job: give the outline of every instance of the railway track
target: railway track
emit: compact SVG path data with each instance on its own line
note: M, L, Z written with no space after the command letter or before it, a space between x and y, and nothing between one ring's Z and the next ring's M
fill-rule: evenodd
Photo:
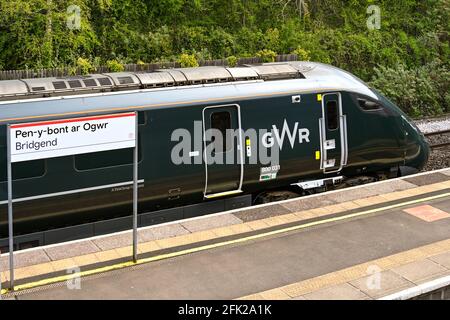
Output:
M450 133L450 129L447 130L444 130L428 133L425 134L425 137L427 137L429 141L430 139L428 138L433 137L433 139L437 139L442 140L444 136L449 135ZM438 149L450 146L450 137L448 140L449 141L436 143L431 143L430 146L433 149Z

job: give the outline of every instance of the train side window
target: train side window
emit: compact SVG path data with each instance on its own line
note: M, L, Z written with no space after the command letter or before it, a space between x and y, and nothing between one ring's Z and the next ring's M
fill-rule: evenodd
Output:
M218 112L211 113L211 128L214 129L219 130L221 133L223 141L222 142L222 152L226 152L230 151L232 147L231 143L228 144L227 141L231 141L231 131L228 129L231 129L231 114L226 111L222 111ZM214 149L217 151L217 148Z
M30 161L15 163L12 164L12 170L13 180L17 180L35 178L44 176L46 171L45 160L34 160ZM7 179L6 156L1 159L0 164L2 169L0 175L0 182L4 182L8 180ZM4 153L6 155L6 147Z
M44 176L46 171L46 164L44 159L36 160L23 162L13 163L12 166L12 170L13 180L27 179L31 178L35 178ZM0 145L0 182L4 182L7 181L7 149L5 145Z
M365 99L361 98L358 98L358 103L362 110L363 109L365 111L372 111L381 110L382 108L382 107L379 103Z
M127 149L122 149L84 154L76 155L74 157L75 169L79 171L84 171L96 169L106 168L124 165L133 165L133 149L129 148ZM138 162L142 161L141 142L140 133L138 139Z
M339 121L339 114L338 105L337 101L333 100L327 102L326 106L327 118L327 122L328 130L334 130L338 129Z

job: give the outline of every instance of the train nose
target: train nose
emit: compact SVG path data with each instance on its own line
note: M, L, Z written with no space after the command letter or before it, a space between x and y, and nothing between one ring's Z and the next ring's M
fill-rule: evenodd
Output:
M404 165L405 166L401 166L401 176L413 174L419 172L424 168L428 161L430 154L430 146L427 140L422 132L415 125L411 124L405 132L406 136L405 160Z
M419 150L418 154L414 162L414 167L419 171L420 171L424 168L427 163L429 159L431 147L428 141L422 132L418 129L417 128L417 132L416 141L418 145L419 149Z
M420 164L420 168L417 169L422 170L425 166L427 163L429 159L430 153L431 150L430 145L426 138L425 138L422 133L422 140L420 144L420 149L421 147L419 158L421 163Z

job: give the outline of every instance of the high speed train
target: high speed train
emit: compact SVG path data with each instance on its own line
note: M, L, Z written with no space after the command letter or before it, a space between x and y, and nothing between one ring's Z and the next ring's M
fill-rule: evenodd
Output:
M0 81L0 239L8 238L7 219L7 125L40 121L137 112L138 116L139 225L148 225L245 206L286 192L302 194L367 179L372 181L414 173L421 170L428 160L429 147L423 135L407 115L381 94L350 73L325 64L298 61L230 67L211 67L164 69L147 72L94 74L87 76ZM121 149L13 163L13 185L14 228L17 246L24 247L83 237L131 227L133 149ZM221 140L210 132L224 134Z

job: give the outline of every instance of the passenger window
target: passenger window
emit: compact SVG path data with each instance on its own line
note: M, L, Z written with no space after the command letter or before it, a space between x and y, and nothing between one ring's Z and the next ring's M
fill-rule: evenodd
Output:
M45 160L34 160L30 161L15 163L12 164L12 172L13 180L17 180L24 179L41 177L44 175L46 170L45 165ZM0 161L1 170L0 177L0 182L4 182L7 181L7 171L6 148L4 148L4 151L0 148L0 152L4 152L2 158Z
M339 114L338 105L337 101L333 100L332 101L328 101L326 105L327 118L327 122L328 130L334 130L338 129L339 119Z
M122 149L107 151L76 155L74 157L75 166L76 170L81 171L113 167L117 166L126 165L133 165L133 158L134 150L130 148L126 149ZM139 134L138 162L142 161L141 142L140 135Z
M361 108L365 111L370 111L381 110L382 108L380 104L376 102L360 98L358 98L358 103Z
M32 178L40 177L44 175L46 170L45 164L45 160L44 159L40 160L36 160L16 163L12 164L12 170L13 180Z
M45 162L45 158L40 160L36 160L23 162L13 163L12 166L12 170L13 180L32 178L40 177L44 175L46 171ZM4 182L7 181L7 153L6 140L6 136L0 137L1 141L0 146L0 182ZM6 128L1 130L5 132L6 135Z
M231 141L231 131L228 129L231 129L231 114L225 110L220 112L215 112L211 114L211 128L219 130L221 132L221 136L223 140L222 143L222 152L226 152L230 151L232 147L232 143L228 143L231 145L227 145L227 141ZM217 147L215 150L220 152ZM216 141L212 141L213 143Z

